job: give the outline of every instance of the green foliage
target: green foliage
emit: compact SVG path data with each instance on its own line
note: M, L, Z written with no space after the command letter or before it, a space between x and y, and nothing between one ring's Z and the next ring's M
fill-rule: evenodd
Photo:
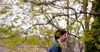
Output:
M46 37L42 38L44 40L40 40L41 42L41 44L39 45L44 46L50 46L51 45L49 40L45 39L47 38Z
M100 17L99 19L100 16L94 16L94 21L91 26L91 32L90 30L91 34L88 35L91 35L91 38L94 39L86 42L85 43L85 52L100 52ZM92 4L95 4L95 12L100 12L99 9L100 11L100 4L96 4L99 3L100 3L100 0L95 0L95 3ZM87 36L86 36L87 38L89 37Z
M0 14L4 14L8 12L6 9L2 9L4 10L0 11Z
M5 14L9 11L6 9L10 9L10 7L6 5L0 5L1 6L3 7L2 11L0 11L0 14Z
M7 27L3 28L4 27L0 28L0 42L1 40L3 44L9 47L11 47L16 48L17 44L22 42L24 39L23 37L18 36L19 31L16 29L17 30L13 30L11 29L15 26L11 25L13 26L4 25ZM6 39L3 38L4 36L5 38Z
M4 34L2 35L9 35L13 34L13 30L10 29L14 27L12 24L11 26L5 25L7 27L3 28L4 27L0 28L0 32Z
M6 30L6 28L0 28L0 32L5 32Z
M25 37L18 36L14 36L16 37L13 37L5 39L0 38L1 41L7 46L11 47L16 48L16 47L18 44L22 44L22 43L25 39ZM0 32L4 34L3 35L7 36L6 35L12 36L17 35L18 31L10 30L12 29L7 30L7 28L0 28ZM38 42L39 41L35 41L40 39L38 37L35 39L35 37L29 37L29 39L24 42L32 45L39 45ZM7 27L12 28L14 26L9 26Z
M100 43L98 46L97 44L97 49L100 49Z
M6 45L10 47L16 48L17 45L22 43L22 41L26 38L24 37L15 37L13 38L3 39L2 42Z
M83 0L83 8L86 8L88 4L88 0Z
M59 35L60 37L60 32L57 32L55 35L58 37Z
M32 12L32 15L35 16L36 14L36 12Z
M18 17L14 18L13 22L18 23L17 20L21 19L19 18L21 17Z
M17 44L23 42L24 40L25 40L26 41L24 42L25 44L36 45L47 45L47 46L51 44L49 43L53 42L52 40L54 37L54 28L51 28L51 30L47 24L47 28L44 24L44 26L40 26L37 28L36 26L32 26L34 27L29 29L32 29L27 32L30 34L31 34L35 31L37 30L39 31L38 33L33 35L34 36L28 36L27 34L27 38L26 40L24 39L26 38L24 37L23 37L19 36L21 37L16 37L5 39L2 40L3 39L1 39L3 42L5 44L9 46L17 47L16 46ZM91 50L93 46L94 47L97 47L99 50L100 46L97 41L99 41L100 43L100 36L97 34L100 34L99 32L100 30L98 28L100 27L99 22L97 23L98 22L93 22L95 23L91 26L94 28L95 28L97 29L93 29L89 32L85 32L84 34L85 34L83 38L81 40L88 43L86 44L87 48L85 49ZM46 9L45 11L44 6L44 5L37 4L33 3L31 3L31 8L28 10L30 10L29 14L31 13L33 16L30 21L31 23L31 20L34 22L35 17L33 17L39 13L41 16L41 12L45 14L44 15L45 17L42 17L46 19L46 17L48 17L46 14L47 14L46 12L47 9L47 11L51 10L52 12L52 9L48 9L50 6L50 8L54 8L58 7L54 5L56 4L52 4L53 6L48 5L48 7L46 7L45 5ZM81 32L76 30L81 27L82 24L79 23L78 20L83 23L84 19L85 21L84 17L80 18L80 15L79 18L81 19L71 19L71 18L75 18L73 16L70 18L70 24L71 25L67 25L66 28L67 29L71 30L69 31L74 31L74 33L79 32ZM16 23L18 23L18 21L20 18L21 17L16 17L12 22L12 26L8 26L5 28L0 28L0 33L4 33L2 34L6 36L7 35L13 36L17 34L16 32L13 32L15 31L11 29L14 27L14 23L13 25L14 21ZM56 20L61 21L61 20L65 20L67 23L68 19L66 16L65 19L62 19L64 18L58 16L57 18L59 19L57 19L55 20L55 17L54 19L55 21L52 20L51 20L49 24L53 24L52 23L54 24L56 21ZM82 8L87 8L86 6L88 2L88 0L84 0L83 2L83 6L85 6ZM7 13L7 10L6 9L10 7L6 6L3 12L2 10L1 13L3 14ZM18 3L15 5L19 5L17 6L21 9L23 9L23 6L19 6L24 3ZM36 12L34 12L36 6L37 8L38 6L39 10ZM13 12L9 13L10 16L14 15L13 14ZM22 0L20 1L27 2L28 2L28 0ZM55 14L51 14L49 15L56 16L56 14ZM22 23L26 24L25 23L24 21L26 20L22 20ZM24 31L21 27L19 31L21 30ZM73 39L73 43L75 40L76 39ZM42 37L38 36L40 35L44 37ZM36 1L39 2L39 0ZM59 44L56 45L59 46ZM65 9L64 12L66 11ZM27 23L29 24L28 21ZM87 51L90 52L92 51ZM99 9L98 11L100 11ZM63 13L62 11L61 13ZM25 15L27 15L26 13ZM50 17L49 19L51 19ZM4 24L3 26L5 26ZM55 26L57 26L56 24Z
M31 7L32 11L34 11L34 8L35 4L33 3L32 2Z
M14 15L12 11L11 13L8 14L11 16L13 16Z
M20 10L21 9L25 8L23 6L19 6Z
M28 2L28 0L19 0L22 2Z
M32 29L33 31L38 29L37 28L36 26L33 28Z
M3 7L6 9L10 9L10 7L6 5Z
M35 45L39 45L38 40L39 42L39 37L29 36L25 42L26 44Z
M57 43L56 44L57 47L61 47L60 43L59 42Z

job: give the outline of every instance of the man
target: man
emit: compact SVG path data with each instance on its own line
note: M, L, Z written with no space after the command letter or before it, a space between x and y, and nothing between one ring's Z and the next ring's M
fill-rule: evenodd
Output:
M48 52L62 52L61 45L61 43L65 41L66 39L67 38L68 38L67 34L68 36L68 32L66 30L62 29L58 29L55 33L55 43L49 47Z

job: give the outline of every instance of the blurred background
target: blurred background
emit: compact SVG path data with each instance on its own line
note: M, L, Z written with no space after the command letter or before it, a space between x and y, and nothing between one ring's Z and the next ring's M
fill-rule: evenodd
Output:
M62 52L100 52L100 18L100 0L0 0L0 52L47 52L49 46L55 41L54 38L54 33L57 29L61 28L62 29L66 29L69 33L69 39L66 40L66 42L62 43Z

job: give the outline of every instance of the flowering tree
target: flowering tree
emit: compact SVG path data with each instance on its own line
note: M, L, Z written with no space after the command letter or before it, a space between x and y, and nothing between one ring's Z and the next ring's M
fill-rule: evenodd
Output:
M0 40L3 44L8 46L9 47L18 47L22 45L23 44L38 45L38 46L46 48L47 51L48 46L50 46L54 39L53 40L55 30L60 28L64 28L68 31L70 35L68 40L63 44L63 52L82 52L85 47L87 51L88 43L85 43L93 39L94 40L91 36L92 35L88 35L91 31L91 25L94 19L93 17L96 16L100 15L100 13L96 12L93 12L94 9L93 5L93 1L91 0L88 1L84 0L67 0L8 0L3 0L0 5L0 23L0 39L2 40ZM85 42L84 47L82 41Z

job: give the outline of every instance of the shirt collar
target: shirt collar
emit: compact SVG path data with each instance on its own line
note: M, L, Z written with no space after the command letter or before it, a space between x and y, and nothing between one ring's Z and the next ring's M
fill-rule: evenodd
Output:
M61 42L58 38L57 40L61 45Z

